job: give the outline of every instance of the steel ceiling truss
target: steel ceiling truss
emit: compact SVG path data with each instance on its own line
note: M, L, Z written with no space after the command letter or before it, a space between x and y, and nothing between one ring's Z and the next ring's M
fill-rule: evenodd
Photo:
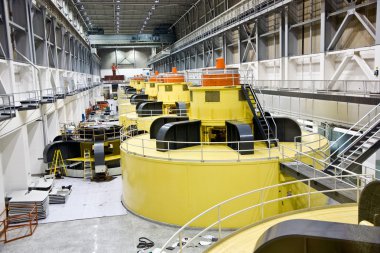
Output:
M202 25L204 21L211 17L209 5L200 0L194 9L203 7L210 12L201 12L197 15L188 14L187 24L196 24L190 28L195 30L166 49L172 53L163 55L159 53L149 61L152 68L162 71L176 65L180 69L200 68L213 66L215 58L219 56L225 57L227 64L236 64L255 61L275 59L282 57L295 56L326 52L338 49L345 49L344 43L340 43L342 35L350 20L355 18L360 24L358 28L368 32L373 41L365 46L372 46L376 43L380 44L380 22L374 25L376 17L372 15L365 15L370 11L376 11L380 5L376 0L357 1L313 0L293 0L270 1L259 0L243 2L216 16L212 22ZM189 52L190 59L197 64L178 65L182 56L183 51ZM244 17L235 14L237 10L247 13ZM375 16L380 20L380 15L378 10ZM319 38L318 44L314 39ZM196 21L190 19L195 17ZM184 30L183 25L180 29Z
M90 48L83 39L76 34L72 34L73 28L68 26L65 22L58 22L57 17L44 6L33 4L31 0L5 0L0 3L0 58L33 64L39 66L47 67L97 75L100 75L100 59L96 56L92 55Z

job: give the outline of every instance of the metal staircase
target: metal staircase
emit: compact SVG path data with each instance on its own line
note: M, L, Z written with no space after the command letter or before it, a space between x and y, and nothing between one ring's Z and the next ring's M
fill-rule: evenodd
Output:
M267 146L270 147L271 145L278 146L278 142L274 140L277 139L276 129L272 128L267 119L267 116L271 116L265 112L261 106L257 96L253 88L250 84L241 84L243 94L251 110L254 117L253 119L254 123L255 133L255 140L267 140Z
M14 103L14 98L12 95L0 94L0 121L7 120L12 119L10 118L16 117L16 111Z
M351 171L355 173L361 173L362 168L361 164L366 160L380 148L380 104L378 104L344 134L334 142L338 144L340 140L348 139L340 146L344 148L338 149L331 154L326 160L331 161L330 165L325 170L325 172L334 175L340 175L344 171ZM360 130L355 131L357 128ZM339 170L336 169L337 166Z

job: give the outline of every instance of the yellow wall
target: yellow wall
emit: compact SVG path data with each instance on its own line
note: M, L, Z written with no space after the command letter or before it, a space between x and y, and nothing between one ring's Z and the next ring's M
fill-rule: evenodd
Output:
M250 162L230 163L185 163L151 159L127 154L122 150L123 197L124 204L132 211L146 218L170 224L182 225L195 216L206 209L226 199L245 192L278 183L279 176L278 161L262 161L254 163ZM233 227L246 225L254 221L259 215L258 210L249 212L245 215L224 224L225 227ZM248 203L254 203L259 201L259 194L235 202L223 208L222 213L224 214L239 210ZM195 226L205 226L211 221L206 217L193 225ZM277 198L278 190L276 189L264 195L268 198ZM275 214L280 212L275 208L265 210L266 214Z
M157 99L158 101L162 101L165 104L175 104L175 102L189 102L190 100L190 93L188 89L188 84L186 83L157 83L158 88ZM169 86L171 86L171 90L167 90Z
M151 82L146 82L145 87L145 94L147 94L149 98L155 98L157 97L158 89L157 84L159 83Z
M182 225L210 207L232 197L252 190L296 180L281 174L278 159L266 160L231 162L221 163L193 162L189 161L185 162L156 159L129 154L121 150L121 161L123 180L123 202L129 210L141 216L152 220L170 224ZM308 207L308 196L269 203L264 208L263 217L267 218L285 212ZM289 194L294 195L307 192L308 186L301 183L296 183L288 186L276 187L265 192L263 196L264 201L285 197ZM221 225L225 228L235 228L244 226L260 220L262 213L256 208L230 219ZM261 197L259 193L254 194L234 201L224 206L221 210L222 217L252 205L259 203ZM195 227L205 227L216 221L217 212L215 211L203 217L191 225ZM328 198L322 194L315 194L310 197L314 206L326 205Z
M202 125L215 126L225 126L225 120L236 120L248 123L252 123L252 114L249 108L246 100L239 101L239 93L240 87L189 87L191 93L190 98L190 106L189 115L190 119L197 119L202 120ZM205 95L206 91L220 91L220 102L205 102Z

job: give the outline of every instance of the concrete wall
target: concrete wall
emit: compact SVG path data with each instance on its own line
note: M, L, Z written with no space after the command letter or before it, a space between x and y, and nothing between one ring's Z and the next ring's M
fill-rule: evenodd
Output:
M118 65L119 72L125 69L139 69L146 68L148 59L151 54L151 48L138 48L134 49L124 48L122 49L99 49L98 54L102 60L101 67L102 73L109 75L112 75L111 67L114 62ZM117 73L120 74L122 73Z
M68 96L53 103L41 105L39 109L24 111L16 111L16 117L9 120L0 121L0 211L4 206L4 196L16 190L26 190L31 180L31 175L43 173L46 167L42 160L45 144L50 142L60 133L60 123L64 123L73 122L77 124L81 119L81 114L84 113L84 109L89 106L89 102L95 104L95 98L99 98L102 93L102 86L97 87L80 93L73 96ZM86 84L99 81L101 77L92 75L57 69L47 69L41 68L38 70L27 64L8 61L0 60L0 90L8 94L33 90L59 88L68 87L75 90L77 85ZM23 98L21 95L15 95L15 102Z

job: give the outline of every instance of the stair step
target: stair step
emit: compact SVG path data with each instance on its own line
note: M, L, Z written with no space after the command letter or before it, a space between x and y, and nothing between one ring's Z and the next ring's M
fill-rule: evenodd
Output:
M359 150L348 150L347 153L361 155L363 152Z

